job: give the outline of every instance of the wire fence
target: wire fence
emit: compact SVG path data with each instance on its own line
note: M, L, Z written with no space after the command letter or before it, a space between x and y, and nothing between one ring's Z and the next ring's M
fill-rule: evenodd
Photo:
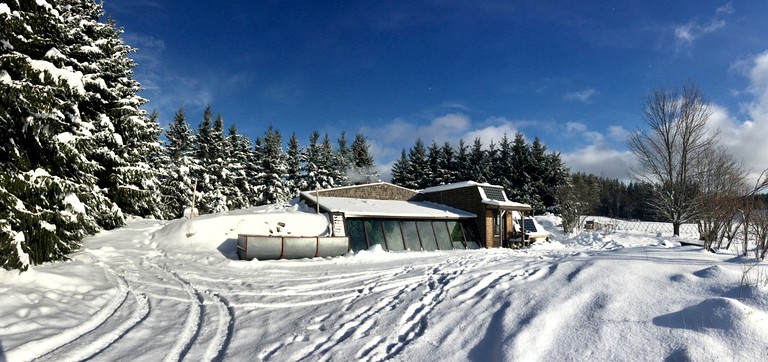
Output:
M583 216L581 222L581 227L588 230L590 223L594 230L609 232L621 230L622 231L634 231L643 233L647 233L667 235L672 235L673 231L672 223L638 221L626 220L595 216ZM680 236L685 236L698 238L700 235L697 224L682 224L680 227Z

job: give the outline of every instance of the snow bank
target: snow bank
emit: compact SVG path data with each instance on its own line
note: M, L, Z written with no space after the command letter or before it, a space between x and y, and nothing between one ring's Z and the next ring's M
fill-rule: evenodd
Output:
M299 206L275 205L266 205L260 207L221 213L205 215L189 219L183 218L172 221L152 236L152 245L166 252L199 254L219 257L223 255L231 259L237 259L235 247L237 240L238 234L269 235L276 236L328 236L330 223L326 215L299 210Z
M325 360L339 356L353 360L535 361L540 360L758 360L768 354L768 299L766 264L724 253L714 254L695 247L677 247L670 238L622 231L608 234L588 232L565 235L553 228L553 242L536 244L528 249L493 249L387 253L379 246L340 257L296 260L231 261L237 232L291 235L328 233L328 219L295 206L270 206L172 221L132 220L123 228L100 233L85 240L83 249L68 262L48 263L26 273L0 271L0 360L120 360L128 357L146 360L180 359L189 360ZM558 223L552 218L538 221L547 228ZM744 273L751 272L749 286L742 283Z

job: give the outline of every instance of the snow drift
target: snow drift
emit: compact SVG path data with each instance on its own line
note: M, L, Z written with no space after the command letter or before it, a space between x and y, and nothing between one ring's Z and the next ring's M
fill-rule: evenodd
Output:
M245 262L235 259L231 242L238 233L322 234L328 230L327 218L295 207L266 207L168 222L137 220L120 229L92 236L71 261L40 265L23 274L0 270L0 358L13 361L74 359L115 360L139 357L152 360L244 360L548 360L756 360L768 353L768 295L763 283L741 283L746 272L759 282L763 265L728 253L713 254L696 247L681 247L672 237L628 232L561 234L553 217L538 220L553 233L552 241L521 250L494 249L390 253L377 248L334 258Z

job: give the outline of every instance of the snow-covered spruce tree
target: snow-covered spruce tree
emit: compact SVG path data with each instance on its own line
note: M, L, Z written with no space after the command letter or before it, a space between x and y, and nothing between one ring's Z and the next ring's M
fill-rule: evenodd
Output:
M392 176L391 181L393 184L405 187L413 183L412 175L409 173L410 167L409 161L405 149L401 150L401 157L393 164L392 169Z
M471 167L469 159L468 148L465 143L463 139L460 139L459 142L456 157L456 162L455 162L457 170L456 177L458 182L471 181L471 176L469 172Z
M320 135L319 131L315 131L310 135L309 144L306 149L306 161L304 165L303 172L306 188L309 190L325 189L332 188L344 179L344 175L341 174L340 170L334 168L335 160L334 153L327 134L325 136L322 143L318 143Z
M321 184L329 185L325 188L331 188L342 184L346 181L346 176L342 171L334 166L338 164L337 158L338 154L334 150L327 132L323 138L322 143L319 148L320 156L319 155L321 165L326 165L319 169Z
M166 175L163 180L162 193L170 217L175 218L181 217L185 209L192 207L193 194L195 187L195 180L194 175L200 167L194 153L194 144L191 130L183 109L179 108L165 133L167 141L166 150L168 163L166 167Z
M564 164L561 159L559 153L547 151L547 148L537 136L531 146L531 170L529 174L532 175L533 181L534 193L538 195L541 203L540 208L536 209L539 212L543 212L545 208L556 205L556 189L560 186L566 184L569 177L570 171Z
M196 157L201 166L193 174L196 181L196 205L201 214L226 211L226 199L221 189L223 174L223 153L222 149L224 145L223 136L223 120L218 116L215 125L210 104L205 110L194 139Z
M148 117L145 111L139 108L147 101L136 95L141 86L133 78L134 61L127 56L134 51L119 38L122 32L111 20L103 23L98 20L104 15L101 6L90 0L70 0L59 2L62 16L66 21L69 38L60 42L59 54L50 53L52 58L64 57L64 65L70 59L75 62L70 65L75 71L82 71L86 96L79 106L80 116L94 124L93 134L97 143L88 150L88 156L100 165L96 173L100 186L123 213L141 216L162 217L158 177L159 168L155 156L161 152L159 137L162 130L155 118ZM106 220L102 226L114 226L111 220Z
M320 153L320 146L318 142L320 135L318 131L314 131L310 134L309 143L306 149L306 161L303 165L303 169L302 173L303 177L303 183L308 190L315 190L325 188L329 188L321 185L318 174L319 167L321 166Z
M492 164L491 174L492 174L491 180L488 180L493 184L500 185L505 189L507 194L510 195L511 186L511 180L510 182L511 175L515 170L512 161L512 145L506 133L505 133L500 142Z
M409 161L409 168L408 172L412 175L412 181L403 186L409 188L419 190L427 187L432 186L432 176L430 170L425 147L421 139L417 139L413 147L410 149L408 157Z
M347 171L347 176L351 184L364 184L379 181L379 174L373 158L370 154L370 146L367 141L366 137L363 134L357 133L351 147L351 166L352 174Z
M282 138L279 131L275 130L270 125L263 138L263 143L260 161L263 171L258 181L261 188L261 195L262 201L266 204L273 204L286 202L290 196L290 190L287 184L287 166L282 147Z
M341 181L340 185L348 185L351 183L348 176L349 170L353 164L351 151L347 144L346 133L345 131L342 131L340 137L337 141L338 147L336 152L336 156L334 158L336 164L332 166L341 173L345 175L345 178Z
M109 113L109 109L92 109L92 98L101 96L93 91L107 81L100 72L91 69L73 52L95 46L101 41L107 42L111 39L83 37L83 29L97 20L101 8L92 2L62 1L52 5L44 1L3 3L0 8L0 131L3 141L0 147L0 212L0 266L25 270L30 265L64 258L66 254L78 248L83 237L98 230L100 225L107 227L119 225L123 222L120 209L108 199L96 176L102 166L89 158L91 149L106 146L96 138L98 118L92 118L92 114ZM84 11L79 22L69 21L67 16L77 16L76 11ZM124 60L125 54L115 54L115 61Z
M434 140L427 149L427 157L431 175L433 175L432 180L432 186L445 184L440 167L441 149Z
M475 138L473 145L469 154L469 176L471 180L479 182L488 182L490 174L490 159L488 154L489 153L482 149L482 142L479 138Z
M302 166L305 162L306 156L300 146L295 133L293 133L289 140L286 153L287 177L287 183L289 186L291 198L298 196L300 192L306 189L304 182L305 181L302 175Z
M228 185L226 180L230 172L226 161L229 157L229 150L224 133L223 117L218 113L213 124L212 134L211 155L210 163L206 165L213 177L212 184L213 189L200 200L209 205L212 212L220 212L228 210L226 195L235 193L235 191L227 189Z
M252 146L250 140L244 135L238 134L237 129L233 123L229 129L229 133L226 140L227 150L227 158L226 163L227 176L223 181L228 210L241 209L250 207L249 193L252 193L251 181L252 179L249 174L247 165L253 161L251 150Z
M449 142L445 142L441 148L438 164L438 175L435 175L436 179L438 178L446 184L448 184L461 181L457 179L458 171L456 167L457 163L455 159L455 152Z
M511 174L510 179L511 187L508 191L508 197L513 200L526 203L530 203L531 199L531 190L527 188L531 179L529 173L531 169L530 164L530 149L525 139L523 134L518 132L512 144L512 163L515 169Z

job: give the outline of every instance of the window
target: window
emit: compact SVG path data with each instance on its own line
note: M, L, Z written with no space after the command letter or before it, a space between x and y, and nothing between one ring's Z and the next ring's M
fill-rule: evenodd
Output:
M408 250L414 251L418 251L422 250L420 242L419 235L417 230L415 221L402 221L401 224L403 236L405 240L405 245Z
M469 220L465 220L460 223L463 229L466 237L466 244L468 249L476 249L480 248L480 241L477 233L475 224Z
M434 232L430 221L417 221L418 231L424 250L428 251L432 251L437 250L437 244Z
M368 248L366 238L365 232L362 219L346 219L346 224L347 232L349 237L351 250L356 251L364 250Z
M405 250L404 242L403 237L400 226L400 222L397 220L383 220L382 222L386 239L387 249L391 251L401 251Z
M448 229L450 232L452 244L455 249L465 249L464 242L465 238L460 224L456 221L448 221L447 224Z
M349 238L350 250L355 251L365 250L374 245L381 245L384 250L393 251L421 251L446 250L471 248L476 249L480 246L473 220L424 220L357 218L346 218L346 231Z
M449 250L453 249L450 235L445 221L433 221L432 223L438 245L441 250Z
M382 230L381 220L377 219L366 219L364 222L369 247L377 244L382 246L386 250L386 246L383 229Z

